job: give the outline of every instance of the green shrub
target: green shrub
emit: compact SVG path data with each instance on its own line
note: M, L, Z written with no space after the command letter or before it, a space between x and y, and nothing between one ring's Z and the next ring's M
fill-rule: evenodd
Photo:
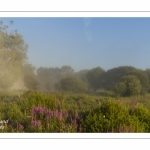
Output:
M150 132L150 110L146 108L143 104L137 104L134 109L132 109L130 110L130 114L133 116L135 116L139 119L141 123L143 123L145 131L146 132Z
M119 131L119 127L126 122L126 118L127 119L129 115L127 107L126 107L122 105L118 102L116 100L110 99L105 99L107 100L103 100L100 106L100 107L97 108L90 111L85 120L83 124L85 133L86 132L117 132Z

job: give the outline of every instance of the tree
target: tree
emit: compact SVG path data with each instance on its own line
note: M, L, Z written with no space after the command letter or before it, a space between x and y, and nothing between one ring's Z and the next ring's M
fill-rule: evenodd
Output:
M86 77L86 73L87 74L89 70L82 70L80 71L75 73L75 76L80 79L84 81L84 82L88 82Z
M40 84L40 89L43 90L54 90L54 87L55 83L61 79L61 75L60 71L61 72L59 68L55 67L57 68L45 68L41 67L37 69L36 74L37 72L37 77Z
M68 76L73 75L74 75L74 70L69 66L62 66L61 68L55 67L57 68L51 68L53 67L47 68L45 68L41 67L37 69L36 74L37 72L37 77L40 84L40 89L43 90L55 90L55 86L56 82L57 82L61 79Z
M80 79L77 78L72 76L68 76L68 77L63 78L57 83L56 83L55 87L59 90L69 92L73 92L78 93L87 92L88 88L87 89L87 84Z
M0 69L0 88L4 88L6 89L12 86L13 84L18 78L21 72L21 69L23 65L26 61L27 60L27 56L26 54L28 46L25 42L21 34L18 33L17 30L9 32L8 27L9 26L3 25L3 23L1 20L0 25Z
M139 95L141 91L141 85L139 79L134 75L125 75L127 76L123 76L120 80L119 83L117 83L114 89L114 90L117 95L124 96Z
M94 68L88 71L86 75L87 80L91 88L95 91L99 88L101 87L101 79L102 75L106 72L100 67L96 67L98 68Z
M70 76L74 74L74 70L69 66L62 66L60 70L61 74L61 76L62 78L68 76Z
M125 83L123 82L118 82L115 87L114 90L115 94L121 96L125 95L126 91L126 87L127 88Z
M36 66L35 68L32 64L28 63L26 63L22 66L22 70L21 71L23 76L30 74L35 74Z
M147 93L149 88L149 79L146 73L142 70L137 69L135 70L130 72L126 75L132 75L136 76L139 80L141 85L141 89L140 93L143 94Z
M27 63L23 65L22 72L22 76L24 83L25 86L29 89L33 90L37 90L39 85L39 84L36 74L35 76L35 72L36 68L30 64L28 63Z
M108 70L102 75L101 80L102 83L101 83L104 89L105 88L107 90L112 90L114 87L119 81L123 76L128 75L126 74L130 72L135 70L137 69L131 66L118 66L120 67L116 67Z

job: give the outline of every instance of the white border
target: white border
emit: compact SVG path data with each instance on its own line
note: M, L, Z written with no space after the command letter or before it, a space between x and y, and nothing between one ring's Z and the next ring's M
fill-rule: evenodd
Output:
M0 12L0 17L72 17L70 18L75 17L122 17L120 18L125 17L150 17L150 11L148 12L122 12L124 11L113 12L107 11L109 12L103 11L96 11L98 12L94 11L90 12L91 11L83 12L76 12L72 11L66 12L67 11L63 12L57 11L59 12L53 11L49 12L51 11L45 12L47 11L38 12L34 11L36 12L31 11L33 12L26 12L20 11L22 12Z
M12 0L5 0L1 2L0 9L2 11L148 11L149 9L149 0L106 0Z
M9 139L14 138L30 139L34 138L32 139L150 139L150 134L146 133L2 133L4 134L0 134L0 139Z

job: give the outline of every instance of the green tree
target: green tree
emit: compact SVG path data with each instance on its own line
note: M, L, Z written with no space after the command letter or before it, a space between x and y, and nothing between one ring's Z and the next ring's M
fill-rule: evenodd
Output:
M130 72L135 70L137 69L131 66L118 66L120 67L116 67L108 70L102 75L101 79L101 83L104 89L105 88L107 90L112 90L117 83L118 83L121 78L122 77L126 75Z
M59 90L65 91L68 92L73 92L78 93L87 92L88 88L87 89L87 84L80 79L77 78L72 76L68 76L68 77L63 78L57 83L55 87Z
M101 88L101 78L105 71L100 67L96 67L98 68L94 68L88 71L86 75L86 77L91 89L93 89L95 91L99 88Z
M127 74L128 75L132 75L136 76L139 80L141 85L141 89L140 93L143 94L147 93L149 88L149 79L147 75L143 70L138 69L133 71L132 71Z
M86 73L87 74L89 70L82 70L80 71L75 73L75 75L76 77L81 79L82 80L87 83L88 82L86 77Z
M60 70L61 76L62 78L68 76L70 76L74 74L74 70L69 66L62 66Z
M136 76L132 75L126 75L125 77L124 75L116 85L114 89L115 93L118 95L123 96L127 96L136 95L140 94L141 90L141 85L139 80Z
M26 54L28 46L25 42L21 34L18 33L17 30L11 31L8 30L8 26L2 24L4 23L1 20L0 25L0 69L0 88L6 88L4 89L11 87L13 84L18 78L18 77L21 73L21 69L23 65L26 61L27 60L27 56Z
M115 94L121 96L125 94L126 92L126 88L127 88L125 83L123 82L118 82L115 87L114 90Z

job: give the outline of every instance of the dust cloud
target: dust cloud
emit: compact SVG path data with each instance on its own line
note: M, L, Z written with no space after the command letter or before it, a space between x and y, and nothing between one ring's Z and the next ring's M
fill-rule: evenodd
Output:
M13 85L10 89L11 90L27 90L27 89L24 84L23 80L20 76L18 79Z

